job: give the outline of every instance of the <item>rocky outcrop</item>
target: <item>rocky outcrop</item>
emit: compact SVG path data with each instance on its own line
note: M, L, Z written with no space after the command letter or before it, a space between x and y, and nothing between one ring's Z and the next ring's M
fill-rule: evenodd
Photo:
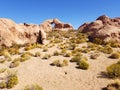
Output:
M59 30L69 30L74 28L69 24L65 24L61 22L57 19L50 19L45 21L41 24L40 25L32 24L22 23L24 24L17 24L13 21L9 19L1 18L0 21L0 45L10 46L14 43L19 44L34 43L38 42L44 44L46 44L47 43L46 38L46 31ZM54 23L54 27L53 25Z
M45 42L46 36L45 32L41 29L40 30L39 25L29 24L23 23L25 24L17 24L11 20L9 19L1 18L0 21L0 45L11 46L13 43L20 44L33 43L42 41L41 42L41 43L46 44L42 42L44 42ZM43 40L44 38L44 41Z
M73 30L73 29L72 25L68 24L66 24L60 21L56 18L55 19L51 19L44 21L41 25L40 23L40 28L43 30L48 31L57 30L64 31Z
M79 31L85 33L89 33L90 34L89 38L90 36L90 39L98 38L104 41L105 42L114 41L112 42L116 41L114 42L120 42L120 18L112 18L112 19L107 16L103 15L99 17L96 19L96 21L89 23L85 23L78 28Z

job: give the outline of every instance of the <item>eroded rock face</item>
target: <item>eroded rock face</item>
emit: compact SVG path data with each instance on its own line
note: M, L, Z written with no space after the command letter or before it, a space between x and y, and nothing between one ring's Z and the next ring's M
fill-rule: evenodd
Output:
M50 19L45 21L41 24L40 25L32 24L26 24L28 23L21 24L17 24L13 21L9 19L1 18L0 21L0 45L10 46L14 43L19 44L34 43L38 42L44 44L46 44L47 43L46 38L46 31L59 30L69 30L74 28L69 24L65 24L61 22L57 19ZM53 23L54 25L54 26L52 25Z
M60 21L56 18L55 19L51 19L44 21L41 25L40 23L40 28L43 30L47 31L58 30L62 31L73 30L73 29L72 25L68 24L66 24ZM52 26L53 25L55 26Z
M113 41L118 42L120 42L120 18L114 18L112 19L107 16L104 15L99 17L96 19L96 21L89 23L85 23L78 28L78 30L79 30L84 33L85 33L89 32L90 34L90 38L94 38L92 39L97 38L99 38L105 42Z
M22 24L17 24L11 20L9 19L2 18L1 20L0 18L0 45L10 46L14 43L19 44L34 43L44 39L44 40L46 39L46 35L44 31L43 30L39 28L39 25L29 24L24 24L26 23ZM41 32L41 34L38 33Z

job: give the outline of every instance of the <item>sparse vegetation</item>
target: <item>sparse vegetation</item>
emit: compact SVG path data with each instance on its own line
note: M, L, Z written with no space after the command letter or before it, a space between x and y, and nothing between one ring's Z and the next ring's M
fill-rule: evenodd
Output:
M4 78L4 80L0 82L0 89L5 89L5 88L9 89L14 87L14 86L18 84L18 78L16 74L16 72L7 71L7 75L8 74L6 78L5 80Z
M69 52L68 52L64 54L64 57L70 57L72 54Z
M8 68L11 70L15 70L22 67L23 67L23 65L31 65L30 67L33 67L31 64L31 61L37 67L37 65L42 65L43 69L44 67L43 65L47 62L47 64L52 65L46 68L55 68L52 70L61 70L61 71L55 79L59 76L60 73L62 73L62 75L67 74L67 75L69 79L69 75L71 76L72 73L70 72L71 70L75 70L70 68L72 68L76 66L77 70L75 69L77 72L75 73L77 75L79 71L82 75L81 71L83 72L89 72L89 68L91 66L90 70L91 69L94 71L96 71L105 67L104 65L106 65L114 61L111 59L115 59L115 63L120 57L120 53L119 49L120 45L119 43L105 43L100 39L95 38L95 43L88 41L88 37L86 34L82 33L80 33L77 31L59 32L61 31L53 31L48 33L47 41L48 39L50 43L46 45L36 44L26 44L24 47L20 48L19 47L19 46L8 47L0 48L0 65L5 65L6 68L2 68L1 66L0 73L0 78L3 78L1 79L0 80L0 89L8 89L12 88L15 89L13 87L18 84L18 76L15 74L8 74L8 76L6 77L2 77L2 75L6 74L8 70ZM106 72L104 72L105 75L110 78L119 78L120 80L120 61L116 63L111 65L106 68ZM119 90L120 88L120 84L119 82L116 82L109 84L106 89L111 90ZM43 88L36 84L32 85L31 85L23 87L24 90L43 90ZM38 59L49 60L51 61L42 61L40 61ZM26 63L21 63L23 62L30 59L30 64L28 60ZM95 61L91 60L91 59L95 59L94 60L98 59L100 61ZM46 78L45 81L49 82L48 78ZM92 63L96 64L96 65L96 66L90 65L90 64L94 64ZM41 68L36 68L41 72ZM94 68L98 66L97 65L101 67L94 69ZM20 67L16 67L19 66L19 65L21 64L21 66ZM39 83L43 83L43 79L42 81ZM36 60L37 58L37 61L32 61L35 60ZM70 63L70 62L74 62L75 63ZM40 64L36 64L36 63L41 63ZM88 70L88 71L84 71L83 70ZM71 69L69 72L69 68ZM35 76L38 74L37 72ZM30 57L35 56L32 58ZM42 64L41 64L43 62L45 62ZM33 73L35 73L34 70ZM89 77L88 75L87 79ZM29 52L27 51L30 50ZM52 59L51 57L52 54ZM90 57L90 60L88 60L89 59ZM82 70L79 69L84 69ZM100 55L101 53L101 57Z
M58 56L60 54L57 50L55 51L54 51L53 55L56 56Z
M80 61L83 56L81 53L76 53L71 59L70 61L72 62L76 62Z
M107 54L111 54L113 51L112 47L108 45L105 45L100 51Z
M119 59L120 58L120 54L117 52L114 53L113 52L109 58L114 59Z
M114 64L112 64L106 68L107 72L106 70L106 75L110 78L119 78L120 76L120 61Z
M120 80L118 79L116 79L113 83L106 85L108 86L104 89L107 90L120 90Z
M34 55L33 54L29 52L26 52L22 54L20 58L17 58L21 61L19 62L23 62L30 59L32 55L33 57Z
M12 57L8 51L9 50L5 49L2 51L2 55L6 58L10 58L11 60Z
M25 86L26 87L22 90L43 90L43 88L37 84L33 84L35 85L27 86L29 85Z
M40 52L36 52L34 56L36 57L40 57L41 56Z
M48 59L52 56L50 54L45 54L42 59Z
M60 66L60 61L58 60L54 60L53 63L52 63L49 65L56 66Z
M8 89L12 88L16 85L18 84L18 77L15 75L11 76L8 77L7 86Z
M89 68L89 64L86 60L82 60L78 62L78 68L85 70L87 70Z
M38 47L42 47L38 44L34 43L32 44L28 43L27 45L26 43L24 50L27 51Z
M6 70L6 68L1 68L0 71L0 73L4 73Z
M96 59L101 55L99 53L95 53L91 55L90 58L92 59Z
M48 50L47 46L46 48L45 46L43 49L43 52L47 52Z
M74 56L70 61L72 62L76 62L80 61L81 57L79 56Z
M19 48L12 48L12 47L8 49L8 52L13 55L18 54L19 54Z
M61 65L61 67L66 66L68 66L68 60L64 59Z
M0 82L0 89L3 89L7 87L7 83L5 81L1 81L3 82Z
M60 53L62 55L63 55L68 51L66 49L62 49Z
M67 66L68 66L68 62L65 58L62 62L59 60L54 60L54 62L49 65L60 67Z
M0 63L4 63L6 61L5 58L0 58Z

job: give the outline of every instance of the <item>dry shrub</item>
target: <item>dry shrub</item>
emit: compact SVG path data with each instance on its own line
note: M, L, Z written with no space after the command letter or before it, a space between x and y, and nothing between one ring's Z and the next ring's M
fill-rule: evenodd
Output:
M107 72L106 70L106 75L110 78L119 78L120 76L120 61L116 62L118 63L112 64L106 68Z
M114 59L119 59L120 58L120 54L117 52L114 53L113 52L109 58Z

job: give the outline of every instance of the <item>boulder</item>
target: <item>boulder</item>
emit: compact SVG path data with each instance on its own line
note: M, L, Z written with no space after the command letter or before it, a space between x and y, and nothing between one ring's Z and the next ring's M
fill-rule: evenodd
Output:
M105 42L111 42L109 41L116 42L120 42L120 18L112 18L112 19L107 16L103 15L99 17L93 22L89 23L85 23L78 28L79 31L83 33L89 33L90 40L91 39L93 39L98 38L104 41Z

